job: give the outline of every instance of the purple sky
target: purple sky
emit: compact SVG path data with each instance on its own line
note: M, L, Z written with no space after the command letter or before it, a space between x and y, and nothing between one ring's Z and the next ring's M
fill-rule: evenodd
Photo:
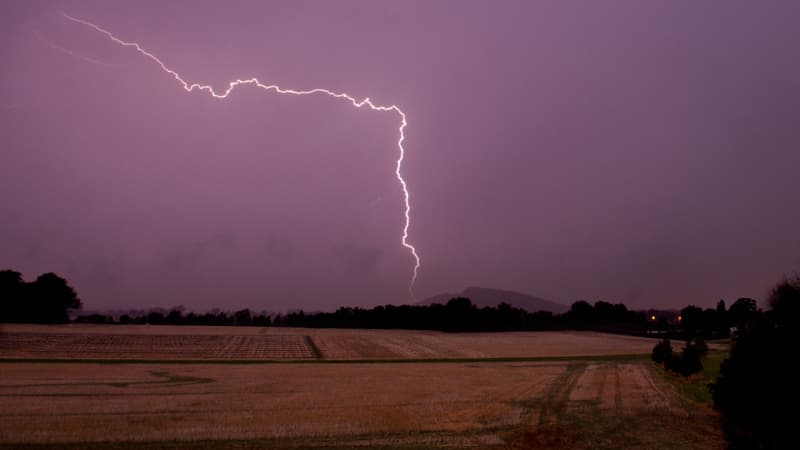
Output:
M0 2L0 268L19 269L28 280L48 270L67 277L90 309L185 305L189 308L311 309L407 302L413 259L400 243L403 221L402 191L394 175L398 115L364 110L325 96L282 96L243 86L222 102L200 92L190 94L147 58L59 15L60 10L103 26L122 39L140 43L187 79L222 88L232 78L253 77L291 89L325 88L400 106L408 117L403 171L412 196L411 240L423 260L414 293L420 298L473 285L517 290L568 304L577 299L623 301L633 307L712 306L719 298L761 297L780 276L800 269L800 32L800 2L714 1L515 1L115 2L103 1L27 2Z

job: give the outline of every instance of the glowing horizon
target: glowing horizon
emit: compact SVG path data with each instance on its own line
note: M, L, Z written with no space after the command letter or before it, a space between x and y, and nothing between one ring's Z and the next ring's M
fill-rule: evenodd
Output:
M414 245L408 243L408 233L411 215L410 194L407 184L401 173L401 169L405 154L403 143L405 138L404 131L407 125L406 115L395 103L388 106L374 104L368 96L360 101L345 92L338 93L324 88L316 88L305 90L285 89L273 84L264 84L255 77L247 79L235 79L229 82L227 88L219 94L211 85L196 83L189 83L176 71L170 68L159 58L144 49L136 42L130 42L119 39L111 32L89 21L74 17L62 11L61 15L70 21L87 26L105 35L114 42L122 46L135 48L137 52L147 57L159 65L162 70L170 75L181 84L184 90L189 93L195 90L204 91L217 99L225 99L237 87L241 85L252 85L266 91L273 91L278 94L301 95L324 94L334 98L348 100L355 108L361 108L366 105L373 111L388 112L395 112L401 117L401 123L398 128L399 136L397 143L399 154L396 164L395 173L403 191L404 201L404 215L405 219L401 241L402 245L409 250L415 261L409 287L409 294L416 300L413 290L421 263L420 258Z

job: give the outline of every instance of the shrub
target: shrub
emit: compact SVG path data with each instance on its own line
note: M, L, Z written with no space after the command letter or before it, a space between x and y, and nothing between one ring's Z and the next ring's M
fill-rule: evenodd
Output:
M694 341L694 345L696 349L699 353L701 357L705 357L707 355L708 351L708 346L704 339L702 338L696 338Z
M688 341L680 356L680 363L677 372L686 377L698 372L702 371L703 367L701 359L705 353L696 345ZM705 347L705 351L707 351L707 347Z
M701 359L703 354L698 345L688 341L680 354L676 354L670 353L664 361L664 365L667 370L686 377L701 371L703 368ZM654 361L655 359L655 348L654 350Z
M672 356L672 351L671 344L669 339L663 339L658 343L654 346L651 357L653 361L659 364L663 364L670 360Z

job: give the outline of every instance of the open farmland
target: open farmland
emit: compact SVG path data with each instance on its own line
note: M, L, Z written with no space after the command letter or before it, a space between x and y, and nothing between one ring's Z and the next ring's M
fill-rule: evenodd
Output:
M381 359L445 359L522 358L649 354L653 345L653 339L587 332L446 333L430 331L314 329L292 328L164 326L122 325L74 325L61 326L23 325L5 325L0 340L0 358L153 359L194 359L285 360L308 359L345 360Z
M0 379L0 447L57 448L70 445L85 448L238 448L383 446L413 448L436 446L486 448L718 448L722 447L716 416L705 406L689 403L658 376L645 358L630 355L649 351L653 341L592 333L513 333L452 335L425 332L188 327L5 327ZM247 345L260 345L256 338L315 348L310 356L293 347L284 353L246 350ZM228 353L210 355L191 348L209 344L197 337L236 338ZM104 339L113 336L102 353L93 339L77 354L63 353L66 336ZM116 340L118 336L152 339L149 351L141 340L135 352L125 353ZM46 342L29 362L18 342L35 337ZM185 342L187 365L174 347L157 345L160 340ZM243 358L267 358L264 364L234 364ZM49 354L45 349L48 335L58 336ZM122 364L113 362L113 349L119 349Z

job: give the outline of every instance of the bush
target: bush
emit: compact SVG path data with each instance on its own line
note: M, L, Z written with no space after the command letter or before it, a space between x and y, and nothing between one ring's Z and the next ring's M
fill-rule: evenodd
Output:
M653 349L651 357L653 361L659 364L664 364L672 358L672 351L671 344L669 339L664 339L656 344Z
M677 372L686 377L698 372L702 371L703 367L701 359L705 352L700 349L697 345L688 341L684 349L681 353L679 366ZM707 351L707 347L705 347L705 351Z
M703 338L696 338L694 341L694 346L699 353L701 357L705 357L706 356L708 352L708 348L707 344Z
M703 351L698 345L689 341L680 354L675 354L670 351L668 355L665 355L664 366L667 370L686 377L703 370L702 361ZM653 358L656 359L656 348L654 348ZM662 345L666 341L666 339L656 346Z

